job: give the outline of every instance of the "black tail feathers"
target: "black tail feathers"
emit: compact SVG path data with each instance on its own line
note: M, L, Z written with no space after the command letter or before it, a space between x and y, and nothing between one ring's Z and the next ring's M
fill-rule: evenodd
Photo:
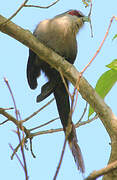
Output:
M66 134L69 119L70 108L69 97L68 93L62 81L61 82L61 83L56 87L54 91L54 95L56 100L58 110L62 125L63 125L63 127L65 134ZM85 170L84 165L82 154L79 146L77 143L77 139L75 127L73 123L72 122L71 120L72 127L71 125L71 131L69 135L68 136L68 142L73 155L75 161L78 169L79 170L80 170L83 174Z

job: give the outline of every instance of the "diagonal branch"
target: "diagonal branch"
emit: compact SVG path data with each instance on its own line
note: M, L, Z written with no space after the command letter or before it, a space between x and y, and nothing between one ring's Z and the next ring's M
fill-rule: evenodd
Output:
M26 5L25 3L24 7L31 7L40 8L47 9L51 7L57 3L57 2L61 0L57 0L53 2L47 6L43 6L33 5Z
M95 180L99 177L113 171L113 170L117 169L117 161L114 162L101 169L97 171L93 171L85 180Z
M52 50L46 47L35 38L30 31L24 29L18 26L10 21L6 25L2 26L0 26L0 31L1 31L6 34L7 34L20 42L35 52L38 56L49 64L56 69L60 68L64 76L75 86L78 78L79 78L80 74L76 69L74 66L67 62L64 58L60 56ZM117 151L114 150L117 146L117 118L113 113L111 109L97 93L87 81L85 78L81 77L79 85L79 91L81 95L92 107L102 122L106 129L111 139L112 143L112 148L110 160L109 162L113 162L113 161L117 160ZM0 23L1 23L7 20L7 19L0 15Z
M62 57L60 56L52 50L46 47L35 38L32 34L32 33L16 25L10 21L10 22L3 27L1 25L0 29L3 33L7 34L20 42L28 47L32 50L42 59L48 63L57 70L59 66L60 67L62 72L67 79L75 86L75 85L80 74L73 65L72 65L68 62ZM104 101L96 92L86 80L85 78L81 77L79 88L80 93L85 100L92 106L94 110L98 115L104 125L110 136L114 133L117 135L117 121L116 123L117 118L115 116L112 112L111 108L107 105L106 105ZM0 22L3 22L7 19L0 15ZM113 128L113 123L115 123L115 125Z
M3 22L0 22L0 26L3 26L7 23L18 14L21 9L25 6L28 1L29 0L25 0L18 9L17 9L15 13L12 14L14 15L12 15L7 19Z

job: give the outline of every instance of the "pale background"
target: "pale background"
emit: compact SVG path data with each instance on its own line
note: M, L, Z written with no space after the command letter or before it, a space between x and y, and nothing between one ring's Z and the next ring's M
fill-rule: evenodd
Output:
M3 78L4 77L8 78L16 100L17 106L20 111L22 119L24 119L38 109L54 96L52 96L38 105L35 100L40 91L40 87L45 81L44 75L40 80L38 88L34 91L29 88L26 77L26 67L28 55L28 48L13 39L2 33L0 33L0 107L9 107L13 106L12 100ZM117 15L117 3L115 0L109 1L103 0L93 1L92 21L94 38L91 38L89 24L84 25L79 34L78 41L79 53L75 63L75 65L79 71L88 63L98 48L106 32L110 19L113 15ZM30 151L25 151L28 168L29 180L35 180L39 179L48 180L52 180L60 157L64 139L64 132L47 135L42 135L33 139L33 150L36 156L36 160L32 158ZM108 161L110 152L109 137L100 120L99 119L92 123L81 127L77 130L77 134L84 159L86 171L85 176L86 176L94 170L98 170L106 165ZM0 179L24 180L24 172L15 156L12 162L9 156L13 153L8 144L10 142L15 149L18 142L17 135L12 131L16 129L12 123L8 123L0 127ZM85 8L81 0L74 0L70 1L66 0L61 0L58 4L48 9L28 8L24 8L12 21L18 25L33 32L38 22L47 18L51 18L56 15L64 12L70 9L75 9L80 10L87 15L89 10ZM108 69L104 66L108 64L114 59L117 58L117 40L112 41L113 36L117 33L117 22L114 22L108 37L101 51L93 63L84 74L89 83L94 87L101 74ZM60 171L58 176L58 180L69 179L78 180L82 180L82 175L78 172L71 153L67 145L66 151ZM30 128L48 121L59 116L54 102L26 124ZM23 0L15 1L17 0L7 1L1 0L0 7L0 13L7 18L13 14L23 2ZM117 87L117 83L108 95L105 100L108 105L112 108L113 112L117 115L116 97ZM77 107L73 117L73 121L77 122L82 114L85 106L85 101L79 96ZM61 127L60 120L58 120L51 125L46 127L46 129ZM44 2L40 0L37 5L48 5L53 1L47 0ZM38 1L31 0L30 5L35 3ZM1 122L6 119L1 116L0 119ZM85 116L83 120L87 120L87 112ZM15 116L14 111L10 112Z

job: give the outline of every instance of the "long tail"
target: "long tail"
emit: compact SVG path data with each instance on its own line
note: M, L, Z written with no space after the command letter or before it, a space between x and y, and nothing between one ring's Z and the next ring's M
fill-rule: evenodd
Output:
M54 95L55 97L58 110L62 125L63 125L63 128L66 135L66 132L68 124L69 115L70 111L70 107L69 96L64 85L62 81L61 81L57 87L56 87L54 91ZM81 151L79 145L77 143L77 138L75 128L71 120L71 131L68 137L68 142L75 161L78 169L79 170L80 170L83 174L85 170L84 169L84 164Z
M85 168L82 154L79 146L77 142L78 142L76 134L76 130L74 124L72 124L72 129L71 134L68 139L68 142L73 155L75 161L78 169L79 170L83 173L85 172Z

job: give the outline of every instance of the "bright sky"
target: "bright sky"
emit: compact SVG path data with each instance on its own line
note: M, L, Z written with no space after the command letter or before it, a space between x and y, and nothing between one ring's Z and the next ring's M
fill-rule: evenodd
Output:
M14 94L17 105L23 119L25 118L44 105L49 100L54 96L52 96L43 102L39 104L36 103L36 97L40 92L41 85L45 82L45 77L40 78L38 87L34 92L29 88L26 77L26 67L28 55L28 48L13 39L2 33L0 33L0 60L0 107L13 107L12 99L2 77L8 78L11 87ZM107 2L106 0L93 2L92 21L94 37L91 39L89 24L84 25L78 36L78 56L76 60L75 65L80 72L87 63L88 63L98 48L106 32L110 19L113 15L117 15L117 2L113 0ZM36 156L36 160L32 157L30 151L25 151L28 168L29 178L31 180L43 179L44 180L52 180L58 164L64 140L64 132L57 133L46 135L42 135L33 139L33 150ZM85 177L94 170L100 169L106 165L109 159L110 147L109 143L110 141L109 137L100 120L99 119L92 123L81 127L77 131L77 135L84 159L86 172ZM24 174L22 168L16 158L16 156L12 162L10 159L12 152L8 144L11 143L14 148L17 146L18 140L17 135L12 131L16 129L12 123L8 123L0 127L0 141L1 145L0 152L0 179L24 180ZM47 18L51 18L56 15L64 12L70 9L76 9L81 11L87 15L89 10L85 8L81 0L74 0L70 1L66 0L60 0L60 2L54 6L48 9L28 8L24 8L12 21L25 29L32 31L40 21ZM109 70L104 66L108 64L113 60L117 58L116 48L117 44L117 41L112 41L113 36L116 34L117 22L114 22L112 26L108 37L101 51L93 63L83 75L94 88L99 77L104 71ZM67 144L66 150L61 169L58 176L58 180L69 179L78 180L82 180L82 175L78 172L71 153ZM54 102L49 106L28 122L26 124L28 128L34 127L59 116ZM3 16L8 17L14 13L23 2L23 0L16 1L16 0L10 1L2 1L0 4L0 11ZM113 112L117 115L117 111L115 99L117 84L116 84L104 101L112 108ZM79 96L77 107L73 117L73 121L77 122L82 114L85 106L85 101ZM45 128L48 129L61 127L60 120L59 120ZM53 1L49 0L45 1L44 4L42 0L37 5L48 5ZM36 4L37 1L29 0L30 4ZM87 112L83 121L87 120ZM0 117L1 122L6 119ZM14 111L11 112L15 117Z

